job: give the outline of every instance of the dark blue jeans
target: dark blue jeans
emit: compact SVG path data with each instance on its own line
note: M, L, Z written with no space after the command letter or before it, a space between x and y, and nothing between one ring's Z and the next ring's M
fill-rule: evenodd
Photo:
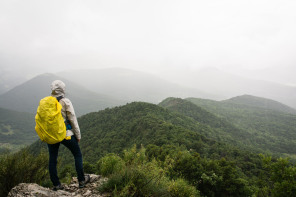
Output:
M59 178L57 174L57 164L58 152L60 144L64 145L70 150L73 155L75 160L75 164L78 180L79 182L85 180L84 175L83 167L82 156L78 142L75 136L71 136L71 140L65 140L65 139L61 142L54 144L48 144L49 156L49 168L50 178L54 186L58 186L60 183Z

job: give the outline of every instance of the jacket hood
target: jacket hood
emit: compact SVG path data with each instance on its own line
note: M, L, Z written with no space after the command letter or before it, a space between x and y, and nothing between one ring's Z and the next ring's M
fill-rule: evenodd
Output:
M56 80L52 82L51 87L51 96L56 97L60 97L60 96L64 97L65 95L65 91L66 85L60 80Z

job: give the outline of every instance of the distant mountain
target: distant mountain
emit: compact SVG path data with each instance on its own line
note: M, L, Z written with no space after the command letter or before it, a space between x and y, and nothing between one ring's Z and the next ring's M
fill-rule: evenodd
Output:
M217 95L217 97L201 97L193 96L191 97L219 100L224 100L228 98L234 97L238 95L253 95L258 97L262 97L272 99L294 108L296 109L296 87L281 84L275 82L265 81L259 77L259 79L253 79L233 74L228 73L215 68L207 68L196 71L181 72L176 75L168 77L172 80L177 77L180 79L179 83L187 87L195 88L200 90Z
M296 145L296 116L294 110L278 102L267 99L244 95L240 97L233 98L225 101L217 101L194 98L188 98L187 100L224 119L226 119L236 127L248 132L251 136L250 140L254 146L271 153L282 155L287 155L295 159Z
M207 91L201 91L196 88L189 88L185 86L182 86L177 83L172 83L154 75L143 72L132 70L120 68L111 68L107 69L79 70L71 70L62 72L56 74L70 80L75 79L75 82L86 87L90 90L95 92L113 96L119 99L127 100L131 102L136 101L141 101L153 103L158 103L164 99L171 96L176 97L181 97L183 98L191 96L203 98L210 98L215 97L212 95L205 92Z
M34 115L29 113L23 112L19 112L0 108L0 154L4 149L13 150L11 151L17 150L22 147L30 144L37 140L38 137L36 133L34 128L35 126Z
M238 69L235 73L239 74L238 75L247 77L248 76L253 78L254 79L258 79L266 81L271 81L276 82L282 84L291 85L295 87L296 85L296 81L295 77L296 69L295 65L282 65L279 67L277 66L259 69L253 70L242 69Z
M0 96L0 107L13 110L26 112L35 113L39 103L40 99L51 94L50 85L54 80L59 79L65 82L66 86L66 96L70 98L74 106L77 115L79 116L85 114L89 112L97 111L105 108L123 104L127 102L101 94L96 93L88 90L84 87L76 84L68 80L58 76L51 74L43 74L36 77L20 85L1 95Z
M3 85L5 84L0 84L0 95L7 91L7 88Z
M26 71L21 69L14 69L8 68L6 69L0 68L0 95L8 91L16 86L21 84L28 80L32 74L33 73L29 74L27 70Z
M251 107L260 108L278 111L281 112L285 112L293 114L296 114L296 109L294 109L290 107L279 102L273 100L260 97L256 97L251 95L244 95L240 96L234 97L233 98L223 101L224 103L233 104L245 105Z

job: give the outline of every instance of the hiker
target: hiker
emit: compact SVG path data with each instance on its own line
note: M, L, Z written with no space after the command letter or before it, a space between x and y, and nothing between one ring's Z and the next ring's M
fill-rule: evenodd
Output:
M63 117L66 124L66 138L60 142L53 144L48 144L49 156L49 168L50 178L54 186L53 190L64 189L59 180L57 173L57 164L58 152L60 144L62 144L68 148L74 156L77 175L79 184L79 188L83 188L90 180L90 175L85 176L84 174L83 167L82 156L80 148L78 143L79 143L81 139L81 135L80 130L73 106L71 102L68 98L65 98L65 85L61 80L56 80L52 82L51 87L52 93L51 91L51 96L55 97L59 102L62 106L61 112Z

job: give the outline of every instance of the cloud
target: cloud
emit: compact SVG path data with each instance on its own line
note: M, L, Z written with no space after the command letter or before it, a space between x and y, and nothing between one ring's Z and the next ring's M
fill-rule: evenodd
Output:
M68 1L13 0L0 2L0 23L2 30L0 34L0 67L25 68L46 71L53 71L74 68L122 66L132 68L148 70L166 69L182 67L194 69L207 66L214 66L222 69L238 67L245 68L263 68L272 66L276 67L282 64L295 64L294 53L296 45L295 35L296 5L295 1L261 0L240 1L232 0L221 1L169 0L156 0L144 1L134 0L122 1L118 0L102 1L95 0L83 1L72 0Z

